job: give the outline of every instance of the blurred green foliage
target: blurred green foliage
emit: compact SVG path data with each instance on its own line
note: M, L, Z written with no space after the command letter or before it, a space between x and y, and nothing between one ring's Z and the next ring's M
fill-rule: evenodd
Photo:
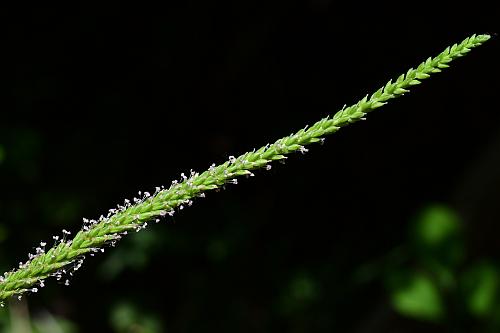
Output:
M397 249L405 260L397 262L388 257L379 261L378 268L383 268L383 276L394 310L404 316L420 320L441 323L451 320L468 321L476 318L483 322L488 331L499 329L498 317L500 313L499 274L499 264L483 259L478 262L467 262L466 244L464 240L464 224L453 210L443 205L430 205L421 211L410 226L410 243L402 249Z
M473 315L482 318L487 318L492 315L494 315L494 311L499 308L499 274L497 266L490 262L473 263L463 274L462 278L463 298L466 303L467 310Z
M432 205L422 210L410 229L410 236L415 248L417 254L422 261L426 261L430 264L433 263L436 265L448 267L455 267L463 261L464 251L464 244L462 238L462 225L460 219L454 211L443 205Z
M437 320L443 317L444 312L444 308L440 293L437 286L429 276L416 272L403 272L405 273L391 275L389 278L391 281L389 285L391 292L391 301L395 309L403 315L416 318L428 320Z
M279 307L284 315L293 315L302 312L311 306L321 295L320 289L316 280L307 274L302 272L303 273L296 273L290 280L284 289L282 293Z
M122 302L116 304L112 309L110 316L111 327L112 326L116 333L155 333L162 332L161 324L159 320L152 315L141 311L135 306L132 303Z
M55 316L47 311L40 312L35 316L30 315L26 301L20 302L11 302L7 308L0 312L0 332L3 333L78 333L79 331L75 324L63 317L59 316Z

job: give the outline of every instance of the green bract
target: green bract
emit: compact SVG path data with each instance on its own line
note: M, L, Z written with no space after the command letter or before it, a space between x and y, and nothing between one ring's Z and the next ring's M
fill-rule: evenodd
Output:
M415 69L411 69L397 78L394 82L390 81L370 96L368 95L355 104L339 111L332 117L327 117L308 127L265 146L237 157L230 156L229 161L217 166L213 165L206 171L200 174L193 172L188 177L183 174L180 182L174 181L169 188L157 188L153 194L139 192L139 197L131 202L126 200L124 204L110 210L108 216L102 216L97 220L84 220L84 225L72 240L67 240L70 233L64 229L62 237L54 236L55 245L47 251L45 249L46 243L42 242L34 254L30 254L27 262L20 264L18 269L6 273L0 279L0 302L11 296L20 296L27 292L37 292L39 287L43 287L45 278L53 276L59 280L63 279L68 283L66 277L81 267L85 255L91 255L95 252L104 251L103 246L113 244L129 231L139 231L147 226L148 222L152 220L158 222L160 218L174 213L176 209L181 209L186 205L191 205L193 198L203 196L206 191L217 189L227 183L237 183L237 177L244 175L252 175L252 170L271 167L271 161L285 159L286 155L296 151L307 152L306 145L320 141L326 136L353 122L364 119L367 113L384 105L388 101L406 93L410 87L419 84L421 80L428 78L430 74L438 72L454 59L463 55L489 39L489 35L473 35L460 43L447 48L434 58L429 58Z

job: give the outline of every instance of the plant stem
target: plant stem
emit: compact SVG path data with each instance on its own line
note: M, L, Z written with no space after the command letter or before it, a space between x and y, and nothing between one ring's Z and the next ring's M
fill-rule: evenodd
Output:
M46 243L42 242L34 255L30 254L27 262L20 264L18 269L6 273L0 279L0 302L11 296L20 296L27 292L37 292L39 287L43 287L45 278L53 276L59 280L63 279L68 283L65 276L70 275L81 267L85 255L103 251L105 245L112 245L128 232L143 230L152 219L158 222L160 218L174 213L176 209L183 209L184 205L191 205L193 198L204 196L205 192L219 188L227 183L237 183L237 177L244 175L253 176L252 170L265 168L269 169L272 161L285 159L287 154L298 151L303 153L307 152L306 145L323 140L325 136L336 132L342 127L363 119L367 113L384 105L388 101L406 93L410 87L418 84L423 80L447 67L449 62L468 53L470 49L480 45L489 39L489 35L473 35L460 43L447 48L434 58L429 58L415 69L411 69L397 78L395 82L390 81L370 96L366 96L355 104L339 111L332 117L328 116L312 125L263 147L235 158L231 156L228 161L217 166L213 165L206 171L200 174L193 172L188 177L183 174L180 182L174 181L169 188L157 188L153 195L139 192L140 198L136 198L131 202L127 200L115 209L111 209L106 217L102 216L97 220L84 220L83 227L72 240L66 240L70 233L64 229L62 237L54 236L55 245L45 252Z

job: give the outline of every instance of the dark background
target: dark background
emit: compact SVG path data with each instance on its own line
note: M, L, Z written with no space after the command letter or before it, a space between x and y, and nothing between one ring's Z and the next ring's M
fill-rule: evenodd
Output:
M29 318L25 303L14 301L0 316L0 324L7 333L15 320L29 322L41 333L49 320L70 332L333 332L444 332L494 331L499 328L500 310L499 286L500 112L498 105L499 45L497 37L397 100L327 139L323 146L314 145L306 155L294 154L288 161L218 193L211 193L174 217L126 239L115 248L89 260L67 288L51 280L39 294L28 297ZM48 240L63 228L78 232L82 217L95 218L126 198L179 178L180 172L200 171L297 130L375 91L386 82L473 33L495 33L495 19L471 6L455 16L417 10L383 15L366 6L347 10L332 1L197 4L192 2L166 9L109 4L98 8L32 8L2 13L6 27L2 33L2 104L0 124L0 267L5 271L17 265L40 240ZM416 230L428 211L437 211L450 220L441 245L431 245ZM477 288L488 284L490 298L479 311L473 306ZM403 293L420 305L405 311L393 300ZM423 276L427 287L409 287L414 276Z

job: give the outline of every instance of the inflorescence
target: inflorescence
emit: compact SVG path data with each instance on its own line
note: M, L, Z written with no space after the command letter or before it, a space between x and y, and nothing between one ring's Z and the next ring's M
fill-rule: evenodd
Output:
M205 192L223 187L227 184L237 184L239 176L254 176L251 170L262 169L271 170L271 162L286 159L285 155L298 151L304 154L309 150L304 146L317 142L324 142L324 136L334 133L346 125L364 119L367 113L384 105L389 100L404 94L412 86L447 67L452 60L468 53L470 49L480 45L489 39L489 35L473 35L460 43L447 48L434 58L429 58L415 69L411 69L399 76L395 82L390 81L370 96L366 95L362 100L352 106L344 107L332 117L328 116L312 125L261 148L237 157L231 156L225 163L218 165L212 164L206 172L200 173L192 171L187 175L181 174L180 180L174 180L168 188L156 187L154 193L139 192L137 198L127 200L96 220L84 218L82 227L71 240L71 232L63 230L61 235L53 236L54 245L46 251L47 242L41 242L28 257L27 261L19 263L19 267L0 276L0 305L4 306L2 301L12 296L16 296L20 299L25 293L35 293L44 286L47 278L52 277L68 286L70 277L81 268L85 258L104 251L106 246L112 246L129 232L137 232L146 228L151 221L157 222L192 204L194 198L205 196Z

